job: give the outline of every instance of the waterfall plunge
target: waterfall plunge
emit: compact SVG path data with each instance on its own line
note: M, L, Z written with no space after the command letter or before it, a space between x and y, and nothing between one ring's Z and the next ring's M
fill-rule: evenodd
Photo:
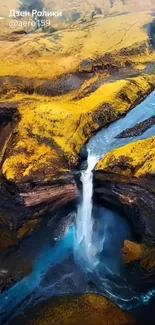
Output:
M76 221L76 228L75 251L75 258L81 262L88 266L89 269L92 269L97 262L96 257L96 249L93 244L92 241L93 228L92 207L93 184L93 172L92 172L99 158L95 156L91 155L90 151L88 149L88 161L87 159L88 166L86 170L81 172L81 179L83 186L82 202L79 204Z

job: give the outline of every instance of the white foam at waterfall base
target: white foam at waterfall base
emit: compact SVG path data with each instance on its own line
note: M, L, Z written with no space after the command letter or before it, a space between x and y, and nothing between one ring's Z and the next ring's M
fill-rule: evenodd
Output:
M99 159L99 157L92 155L88 149L88 157L87 161L88 165L86 170L81 172L81 179L83 187L82 192L82 198L81 202L78 207L76 222L76 235L74 248L75 254L75 259L81 262L86 267L90 269L94 268L97 262L96 254L97 252L95 247L92 242L93 228L92 208L93 185L93 170L95 166Z

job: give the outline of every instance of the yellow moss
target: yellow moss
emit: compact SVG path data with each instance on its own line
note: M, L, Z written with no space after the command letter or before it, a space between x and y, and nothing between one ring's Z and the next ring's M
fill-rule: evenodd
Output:
M146 66L146 64L142 64L142 62L140 65L140 63L136 65L135 64L135 69L139 71L141 71L145 70Z
M142 96L148 93L149 89L151 89L150 85L150 81L153 84L155 77L154 75L150 76L132 78L129 78L125 80L119 80L116 82L106 84L102 86L96 91L88 97L84 98L80 101L81 105L83 106L85 111L90 111L96 109L101 105L105 103L107 103L112 106L114 112L117 115L124 113L129 110L139 97L139 92L141 89L141 96ZM123 100L123 97L119 97L119 96L124 94L131 102L130 104L128 100Z
M84 320L84 325L131 325L135 323L133 317L126 313L122 311L107 299L101 296L97 295L83 295L85 296L62 297L55 299L51 302L47 302L46 307L40 308L41 310L36 314L35 314L34 318L29 321L28 325L70 325L82 325Z
M37 228L35 227L39 226L41 220L37 219L33 219L35 220L30 220L21 227L18 232L17 236L18 240L24 239L22 238L29 234L30 235L34 228Z
M140 77L123 80L108 84L105 84L89 96L78 101L53 100L49 98L45 100L35 101L27 101L19 106L19 111L21 115L21 119L16 129L16 134L11 152L4 162L2 170L7 179L14 181L21 181L32 177L39 172L38 178L45 179L50 175L54 180L54 176L58 171L65 172L70 168L72 164L76 165L78 161L80 151L82 147L95 131L116 119L129 110L135 103L149 92L154 81L154 75L150 76Z
M102 170L100 171L109 170L107 171L113 170L114 167L115 169L119 166L120 162L126 166L128 167L126 171L119 169L119 173L123 174L124 175L128 175L129 173L129 168L130 170L130 175L137 177L143 177L151 174L154 175L155 173L155 137L153 137L148 139L139 141L136 142L125 146L119 149L114 150L114 151L109 153L97 164L96 169L97 170Z

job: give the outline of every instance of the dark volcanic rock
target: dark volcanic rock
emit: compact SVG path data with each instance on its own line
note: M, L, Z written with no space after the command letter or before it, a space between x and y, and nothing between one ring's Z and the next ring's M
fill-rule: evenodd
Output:
M42 219L40 218L49 212L59 209L69 203L75 202L79 195L79 191L75 182L72 175L66 175L63 181L58 182L54 182L44 183L45 182L18 184L18 185L10 182L4 181L0 186L0 231L1 235L0 240L0 252L13 246L17 245L21 239L32 232L40 223Z
M155 280L155 184L152 179L150 184L149 179L138 179L120 175L100 172L95 172L95 198L99 203L104 205L110 203L110 208L116 210L120 209L127 220L132 230L133 237L137 243L125 241L123 251L125 263L132 263L130 267L130 271L128 274L129 278L129 282L134 283L134 285L139 286L139 290L151 288Z
M14 279L11 276L7 270L3 269L1 270L0 271L0 293L1 293L5 290L7 289L15 283Z
M94 62L90 60L86 59L88 60L84 60L83 63L82 61L79 67L79 71L90 72L88 73L92 72L93 68L93 66Z
M32 187L31 184L29 184L19 185L20 189L19 197L20 201L21 202L27 207L37 206L37 205L45 203L46 204L52 203L54 208L58 206L63 205L77 198L78 196L78 192L76 184L74 180L71 175L66 175L66 178L64 178L64 181L49 183L34 183ZM25 187L26 191L24 189Z
M34 92L35 92L41 95L49 96L53 96L62 95L67 93L71 91L80 89L86 78L88 79L88 78L87 74L85 79L85 74L83 75L76 73L78 74L64 76L56 80L50 80L42 83L41 86L36 87Z
M153 20L148 26L148 34L150 38L150 42L154 51L155 47L155 19L153 19Z
M7 144L10 140L12 136L14 127L15 127L20 118L20 115L17 106L17 104L15 103L4 102L3 104L1 101L0 106L0 149L1 153L0 162L0 168L2 165L3 161L7 148L5 147L5 143Z
M17 109L17 105L13 103L0 103L0 128L2 128L6 126L9 122L14 121L12 120L16 118L14 117L19 117L19 114Z
M129 178L125 176L118 175L106 173L96 172L95 177L95 192L98 198L103 200L108 201L115 205L123 207L126 211L130 222L134 231L141 239L145 243L152 246L152 248L155 243L155 191L154 193L155 187L152 182L152 185L146 180L138 180L135 178Z
M2 86L1 93L5 93L4 94L8 92L8 84L14 89L16 89L16 91L25 93L30 95L36 93L47 96L57 96L61 95L66 94L71 91L80 89L83 84L86 80L90 79L91 75L90 73L90 76L87 72L79 73L81 72L77 72L73 74L68 74L60 77L57 79L50 79L48 80L40 79L37 85L35 79L16 77L7 77L7 79L0 77L0 83Z
M127 129L120 133L116 138L127 138L132 137L139 136L141 135L155 124L155 115L153 115L153 116L146 120L142 122L136 124L134 127L130 128Z
M23 267L21 264L19 268L18 268L15 266L12 271L5 269L0 269L0 295L4 291L8 289L14 285L18 282L20 281L26 276L31 273L32 270L25 264Z

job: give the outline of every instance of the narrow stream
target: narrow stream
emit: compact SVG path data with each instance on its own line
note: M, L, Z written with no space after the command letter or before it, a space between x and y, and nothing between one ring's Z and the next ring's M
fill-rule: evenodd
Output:
M117 135L127 128L132 127L138 123L147 119L155 115L155 93L153 92L146 100L131 111L123 118L97 133L87 145L88 155L88 165L87 170L81 172L81 179L83 186L82 197L78 208L75 227L70 225L65 236L52 246L46 243L40 254L31 274L18 283L7 291L0 295L0 324L11 324L10 315L23 313L24 310L53 295L91 292L100 293L110 298L120 306L125 309L132 308L138 304L142 304L148 301L154 293L154 290L144 294L136 293L135 291L126 280L126 270L122 258L121 250L125 239L132 239L130 228L124 217L106 208L98 206L93 206L92 198L93 192L93 170L98 160L108 152L132 142L150 137L155 135L155 125L146 131L141 135L136 137L121 139L116 139Z

